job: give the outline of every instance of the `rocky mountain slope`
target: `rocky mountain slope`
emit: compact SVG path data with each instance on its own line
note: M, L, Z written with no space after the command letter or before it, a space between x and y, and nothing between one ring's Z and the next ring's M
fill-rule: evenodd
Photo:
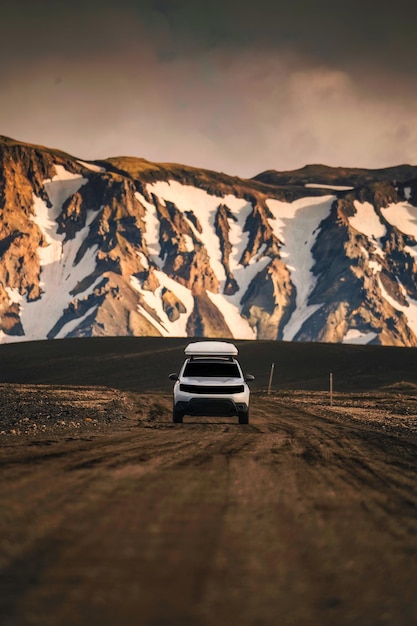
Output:
M0 342L83 336L129 335L223 337L417 346L417 167L403 166L374 170L335 168L315 165L291 172L266 172L248 180L180 165L151 163L141 158L119 157L88 163L57 150L34 146L3 137L0 141Z

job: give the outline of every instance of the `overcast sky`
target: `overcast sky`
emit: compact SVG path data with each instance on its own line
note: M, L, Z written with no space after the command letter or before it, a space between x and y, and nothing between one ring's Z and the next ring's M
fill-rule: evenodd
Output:
M143 157L154 161L177 162L249 177L267 169L288 170L310 163L377 168L404 163L417 164L417 2L413 0L342 0L275 0L213 0L204 3L197 0L73 0L67 3L48 0L1 0L0 77L0 134L61 149L86 160L123 155Z

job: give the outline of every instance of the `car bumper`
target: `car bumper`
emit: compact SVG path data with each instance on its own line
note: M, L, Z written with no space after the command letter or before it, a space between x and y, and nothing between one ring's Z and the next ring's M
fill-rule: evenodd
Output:
M195 416L220 416L225 417L237 415L241 412L249 410L247 402L237 401L227 398L199 397L188 400L180 400L175 403L175 409L185 414Z

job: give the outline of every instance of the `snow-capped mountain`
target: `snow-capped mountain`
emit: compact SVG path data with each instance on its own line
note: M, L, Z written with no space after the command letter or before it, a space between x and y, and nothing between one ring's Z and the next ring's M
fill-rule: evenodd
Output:
M386 344L417 347L417 167L405 166L373 170L309 166L293 172L265 172L250 180L180 165L151 163L143 159L122 157L87 163L60 151L22 143L0 137L0 342L81 336L129 335L221 337Z

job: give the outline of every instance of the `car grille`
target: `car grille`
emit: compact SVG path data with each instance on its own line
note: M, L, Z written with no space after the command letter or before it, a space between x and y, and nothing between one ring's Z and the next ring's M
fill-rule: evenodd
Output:
M200 385L180 384L180 390L188 393L197 394L220 394L224 395L240 393L244 391L244 385L230 385L208 386Z

